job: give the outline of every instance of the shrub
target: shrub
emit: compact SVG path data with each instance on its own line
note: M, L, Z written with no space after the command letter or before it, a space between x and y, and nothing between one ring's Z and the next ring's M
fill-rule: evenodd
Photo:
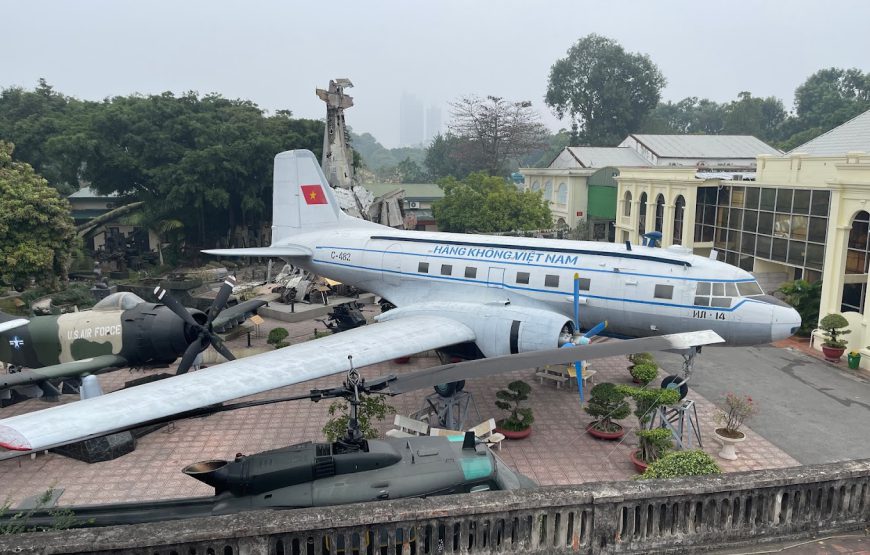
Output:
M269 331L267 343L275 346L276 350L277 349L288 346L290 343L285 341L289 335L288 330L282 327L277 327Z
M640 459L649 464L657 460L673 448L673 440L670 430L663 428L656 428L651 430L639 430L635 432L639 439Z
M650 464L644 473L638 479L671 478L686 476L698 476L716 474L721 474L721 470L715 460L708 454L701 450L690 450L686 451L675 451L667 454L658 460Z
M634 365L650 362L651 363L655 363L655 360L652 354L647 352L642 352L640 353L635 353L628 356L629 361Z
M498 408L510 412L509 416L500 422L500 427L510 431L522 431L528 429L534 421L532 409L527 407L521 407L520 403L528 399L531 388L525 381L518 380L508 384L507 388L496 393L497 399L496 404Z
M846 348L846 343L839 336L851 333L852 330L844 329L848 327L848 321L842 315L833 313L826 316L819 322L819 326L823 331L825 338L823 345L832 348Z
M612 421L625 418L631 413L630 405L625 399L625 393L621 391L613 383L600 383L591 389L589 402L584 408L585 412L597 420L592 424L595 429L605 432L615 432L620 430L622 426Z
M643 362L633 366L630 370L630 373L635 380L644 386L648 384L658 376L658 369L656 363Z
M819 308L821 300L821 292L822 284L821 280L811 283L805 280L796 280L782 285L778 290L785 298L785 301L796 309L801 317L801 326L796 335L806 337L810 335L819 318Z
M382 395L362 396L357 413L358 424L361 432L366 439L373 439L378 437L380 431L374 426L375 421L383 421L387 414L392 414L396 412L394 407L386 403L385 399ZM336 401L331 404L328 410L331 417L324 426L322 431L329 442L334 442L345 435L350 418L348 402L342 401Z

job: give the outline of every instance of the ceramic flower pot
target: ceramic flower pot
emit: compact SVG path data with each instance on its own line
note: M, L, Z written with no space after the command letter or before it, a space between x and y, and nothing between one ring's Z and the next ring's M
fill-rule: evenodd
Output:
M730 437L729 435L725 435L725 428L719 428L714 431L716 439L722 444L722 448L718 455L720 457L726 460L737 460L736 444L745 441L745 434L742 432L736 432L740 437Z
M529 436L532 431L531 427L519 431L509 430L503 428L497 425L495 431L502 434L507 439L514 440L523 439Z
M646 470L649 464L645 462L640 458L640 451L638 450L630 453L630 458L635 468L638 473L643 474Z
M608 432L596 429L594 425L598 421L590 423L586 427L586 431L592 436L598 439L611 440L616 440L622 438L625 434L625 430L620 426L620 430L613 432Z
M823 345L822 350L826 360L833 362L839 362L845 350L845 348L830 347Z

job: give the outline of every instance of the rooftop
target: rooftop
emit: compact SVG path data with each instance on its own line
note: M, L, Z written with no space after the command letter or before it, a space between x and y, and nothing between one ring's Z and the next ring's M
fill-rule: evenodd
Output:
M629 147L596 147L582 146L580 147L567 147L550 163L549 168L601 168L609 166L631 166L635 167L650 166L650 163L633 149Z
M753 136L745 135L659 135L633 134L628 137L633 138L642 144L660 158L748 158L753 159L760 154L781 155L781 152Z
M870 152L870 110L869 110L790 151L789 154L799 152L814 156L841 156L853 151Z

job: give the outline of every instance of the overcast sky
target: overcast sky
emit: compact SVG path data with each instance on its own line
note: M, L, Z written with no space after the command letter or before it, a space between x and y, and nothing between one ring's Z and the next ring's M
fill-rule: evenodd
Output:
M399 100L403 92L413 93L426 105L442 106L444 123L450 118L447 103L464 94L497 95L513 100L531 100L551 129L570 126L556 119L543 102L550 67L578 39L593 32L618 40L628 51L648 54L668 80L662 98L675 101L691 95L727 102L746 89L756 96L777 96L791 109L794 89L816 70L832 66L870 70L870 3L865 0L788 1L682 0L583 2L499 1L256 1L80 0L76 1L0 0L0 88L16 85L32 89L41 76L62 93L94 101L108 96L169 91L218 92L226 97L250 99L267 110L290 109L298 117L324 118L326 108L313 92L338 76L352 79L355 106L346 112L347 123L357 132L370 132L386 147L398 146Z

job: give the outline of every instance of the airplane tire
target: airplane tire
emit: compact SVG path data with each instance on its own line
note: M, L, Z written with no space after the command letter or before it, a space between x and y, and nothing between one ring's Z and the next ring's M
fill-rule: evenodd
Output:
M683 379L675 375L669 375L662 380L661 385L661 389L676 389L678 386L675 384L679 384ZM688 385L685 383L679 385L680 400L684 399L688 393Z
M435 385L434 389L437 394L443 397L450 397L454 395L463 389L465 384L465 379L457 382L452 382L444 384Z

